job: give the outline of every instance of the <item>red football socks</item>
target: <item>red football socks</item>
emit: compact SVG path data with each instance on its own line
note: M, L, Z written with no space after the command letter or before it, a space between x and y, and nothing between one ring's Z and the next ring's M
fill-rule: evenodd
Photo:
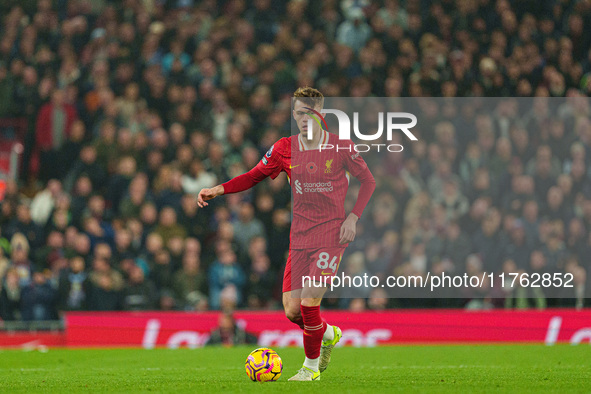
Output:
M303 337L305 354L308 359L315 359L319 357L324 333L326 329L326 324L322 319L320 313L320 306L303 306L302 304L301 309L304 326L304 333Z
M301 316L296 320L292 320L293 323L297 325L303 330L304 330L304 321L302 317Z

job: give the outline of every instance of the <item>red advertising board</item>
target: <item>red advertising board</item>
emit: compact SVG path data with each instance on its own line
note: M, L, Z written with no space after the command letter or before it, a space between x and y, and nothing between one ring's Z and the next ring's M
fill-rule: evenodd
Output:
M554 309L542 311L507 311L415 310L354 313L343 311L324 311L323 316L329 323L339 325L343 330L342 345L359 346L373 346L385 344L410 343L528 342L553 344L558 342L567 343L591 342L591 310ZM219 314L214 312L198 313L168 312L124 312L102 313L68 313L66 317L66 345L73 347L101 346L160 347L200 347L209 339L209 332L217 326ZM260 346L300 346L302 342L302 333L300 329L288 321L281 312L256 312L243 311L234 313L238 323L248 331L258 335Z
M27 350L32 349L41 349L49 347L62 347L66 345L66 337L64 332L34 332L0 331L0 348L15 348Z

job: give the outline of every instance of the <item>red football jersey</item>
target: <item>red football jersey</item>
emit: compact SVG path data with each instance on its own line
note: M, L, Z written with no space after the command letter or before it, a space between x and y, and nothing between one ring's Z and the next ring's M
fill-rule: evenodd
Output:
M280 139L269 150L256 166L260 171L274 179L283 171L287 173L292 190L293 206L293 219L291 227L291 248L296 249L338 246L340 237L340 227L346 218L344 204L349 182L348 173L356 177L367 170L367 165L361 156L355 151L351 140L339 140L338 136L323 130L323 134L319 146L315 149L306 150L300 135Z

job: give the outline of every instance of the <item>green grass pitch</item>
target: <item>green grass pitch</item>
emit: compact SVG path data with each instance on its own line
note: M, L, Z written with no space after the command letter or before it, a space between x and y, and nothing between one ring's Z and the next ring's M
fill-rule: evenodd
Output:
M283 361L284 369L279 381L261 384L249 381L244 369L244 360L253 347L188 349L168 350L119 349L81 350L51 349L47 352L6 350L0 352L0 393L27 392L219 392L299 392L304 393L325 391L338 393L411 391L416 392L489 392L493 391L516 392L591 392L591 350L589 345L568 346L516 345L473 345L437 346L400 346L369 348L338 348L334 350L332 363L317 382L286 382L303 363L303 349L294 348L276 349Z

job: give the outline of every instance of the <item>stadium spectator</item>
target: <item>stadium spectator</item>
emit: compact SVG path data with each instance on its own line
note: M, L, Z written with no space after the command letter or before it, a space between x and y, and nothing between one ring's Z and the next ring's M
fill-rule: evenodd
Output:
M128 218L139 217L141 206L147 201L152 201L152 198L149 192L149 181L147 177L144 173L139 173L133 177L129 184L127 194L121 198L118 208L119 215L124 218Z
M457 220L468 211L468 199L460 192L457 183L451 180L444 183L442 194L435 198L433 202L435 204L440 204L445 211L446 221Z
M145 278L144 272L139 266L133 266L128 273L129 277L122 291L122 305L124 310L130 310L134 311L139 310L150 310L156 307L158 297L154 285L150 280Z
M21 233L17 233L12 237L10 246L11 250L11 255L9 268L14 270L18 273L19 281L19 286L22 288L30 284L33 276L34 269L35 267L29 258L30 248L28 241Z
M161 236L162 242L166 245L171 238L176 236L184 238L186 235L186 229L177 223L177 215L175 209L169 206L166 206L161 210L159 223L154 232Z
M104 243L111 246L114 242L114 232L112 227L109 222L100 220L94 216L87 216L84 220L83 224L83 228L86 234L89 238L91 243L91 247L94 248L97 244Z
M338 28L337 31L336 41L340 43L348 46L356 52L359 52L365 45L371 35L371 29L366 20L363 10L359 8L352 8L347 12L346 19Z
M171 258L171 262L172 270L176 270L181 267L182 256L184 252L185 243L185 239L181 237L172 237L166 246L170 254Z
M242 269L238 264L236 258L236 254L231 250L224 250L220 252L218 259L210 266L208 274L209 304L212 309L220 309L222 292L230 286L235 287L236 297L236 304L239 305L242 301L242 293L246 280L245 275Z
M72 242L67 245L66 253L72 256L79 256L83 258L87 266L89 265L92 259L92 252L90 238L84 233L77 233L71 238L73 238Z
M21 288L19 274L15 268L11 268L6 272L0 293L0 318L5 321L21 320Z
M30 209L33 222L42 227L46 224L54 208L57 196L62 192L62 183L54 178L47 183L47 188L37 193L31 202Z
M122 275L110 267L108 260L103 257L94 258L92 270L89 275L89 283L87 297L87 304L88 310L97 310L101 311L116 310L122 309L122 305L121 292L124 285L124 281Z
M179 214L179 224L187 230L187 235L190 237L194 237L200 240L203 240L207 234L208 218L204 212L198 209L197 200L196 196L192 194L184 194L181 201L181 210Z
M514 220L507 237L505 237L502 247L505 259L511 259L514 263L518 262L518 268L525 268L524 262L530 261L530 255L532 251L532 245L528 245L527 243L523 221L519 219Z
M23 321L33 321L38 320L43 321L56 320L57 316L56 312L57 292L55 288L50 284L44 273L40 272L35 272L31 281L21 289L20 300L21 314Z
M45 104L40 108L36 124L36 141L39 158L39 164L40 178L44 180L58 177L63 173L65 166L69 164L64 162L60 151L64 145L70 134L73 122L77 119L77 113L75 109L71 104L66 102L65 93L63 90L57 89L52 93L51 102Z
M120 261L126 258L132 257L136 255L138 251L132 249L132 235L130 230L126 228L119 228L115 230L115 238L114 247L112 251L113 253L114 261Z
M182 185L184 193L196 194L203 188L211 187L216 184L216 180L215 176L207 171L203 165L202 161L198 158L194 158L190 163L187 173L182 176Z
M185 252L182 263L182 269L178 270L174 275L172 283L172 287L177 301L180 307L185 310L201 310L203 302L207 303L206 291L207 279L200 266L200 260L198 256L194 254Z
M31 213L28 201L21 200L16 208L16 214L12 216L3 233L10 238L19 233L27 239L27 246L29 245L33 247L41 246L44 242L45 235L43 229L34 222L32 220Z
M158 251L154 257L154 259L150 268L150 273L149 278L155 285L157 289L167 289L171 287L172 283L172 275L176 265L172 262L171 253L167 250L163 249ZM182 239L181 244L182 246Z
M65 257L65 242L64 235L60 232L55 230L50 232L47 238L46 245L38 249L35 253L34 260L36 266L48 268L57 276L61 270L67 268L67 260Z
M60 273L58 285L58 311L79 310L86 310L86 300L87 274L85 270L85 260L81 257L75 257L69 260L69 267Z
M495 208L491 208L487 213L483 220L481 228L473 235L473 251L479 254L483 262L483 270L486 272L495 272L500 265L501 261L501 252L498 246L501 240L500 222L501 218L499 211Z
M212 331L206 345L221 345L229 347L237 345L253 344L257 344L257 337L247 332L238 326L232 314L230 313L224 313L220 315L218 322L218 327Z
M361 278L368 274L365 263L365 258L361 252L355 252L348 257L346 261L343 268L345 275L349 276L353 281L356 276ZM345 289L348 294L350 292L350 298L368 298L372 289L368 287L359 287L354 286Z
M14 82L13 77L9 74L5 60L0 63L0 93L2 98L0 101L0 116L5 117L9 116L13 114L13 108L14 104L11 99L13 95L14 89Z
M247 202L243 202L240 206L237 219L233 224L234 234L234 238L237 242L239 247L242 251L248 250L248 244L253 237L261 236L265 236L265 232L264 227L261 221L255 217L255 211L253 205Z
M2 283L1 280L4 276L8 269L10 265L10 261L9 257L10 253L10 243L7 239L0 236L0 284Z
M100 190L106 181L106 174L102 167L97 163L97 152L95 146L87 145L82 148L79 155L79 158L73 162L67 175L65 178L64 188L70 192L78 182L81 177L87 177L91 182L90 188Z
M245 294L246 302L249 308L260 309L269 304L273 297L273 291L277 278L275 272L271 271L271 266L269 258L264 254L258 253L252 260L251 266L247 272L250 272L245 290Z

